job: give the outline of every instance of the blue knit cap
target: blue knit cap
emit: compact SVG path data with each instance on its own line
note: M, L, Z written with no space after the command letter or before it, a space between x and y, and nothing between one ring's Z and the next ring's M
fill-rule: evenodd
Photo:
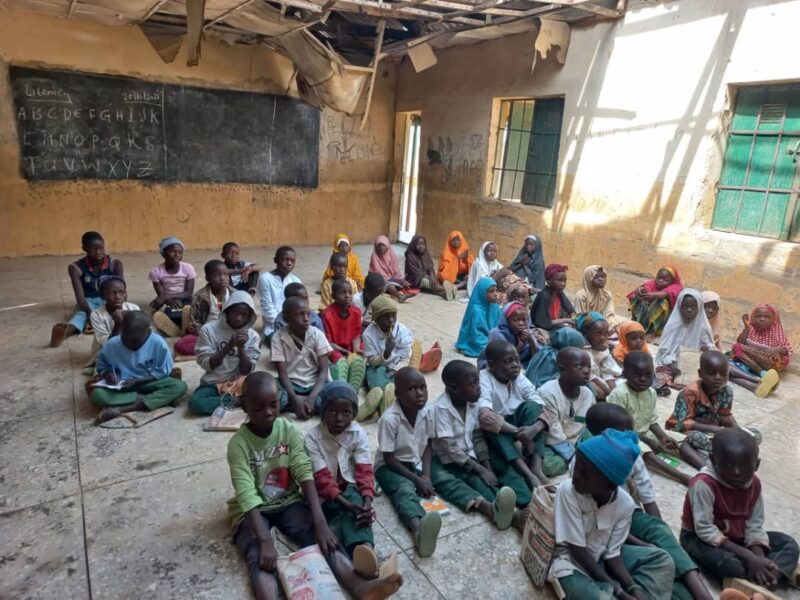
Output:
M159 251L162 255L166 248L172 245L179 245L185 251L185 245L176 237L171 236L162 239L159 243Z
M320 401L320 414L324 415L327 406L330 401L337 399L348 399L352 404L356 413L358 410L358 398L357 393L351 385L345 381L329 381L324 386L319 395Z
M613 483L619 486L623 485L629 476L636 460L639 455L638 436L634 431L620 431L613 429L606 429L602 434L580 443L577 449L581 453Z
M575 318L575 323L578 330L584 335L589 326L593 323L599 321L606 321L605 317L600 313L596 311L592 311L579 314Z

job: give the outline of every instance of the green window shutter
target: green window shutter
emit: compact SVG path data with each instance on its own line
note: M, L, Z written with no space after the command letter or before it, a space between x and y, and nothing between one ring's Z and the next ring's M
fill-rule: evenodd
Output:
M552 207L554 201L558 164L558 158L564 107L564 98L548 98L534 101L533 123L525 168L525 173L521 193L521 203L546 207Z

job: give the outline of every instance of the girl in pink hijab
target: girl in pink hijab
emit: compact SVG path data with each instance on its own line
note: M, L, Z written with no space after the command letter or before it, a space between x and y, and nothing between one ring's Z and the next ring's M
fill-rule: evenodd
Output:
M385 280L387 284L386 289L386 293L390 295L400 302L404 302L409 296L413 296L413 293L409 293L411 286L404 278L402 272L400 271L397 257L394 252L390 241L386 235L376 237L369 265L369 272L380 274Z

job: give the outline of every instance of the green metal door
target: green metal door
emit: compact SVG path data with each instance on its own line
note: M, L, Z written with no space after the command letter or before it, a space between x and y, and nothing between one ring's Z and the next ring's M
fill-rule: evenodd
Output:
M564 110L564 99L560 98L536 99L534 104L532 133L529 145L521 197L521 203L548 207L552 207L555 193L561 130Z
M712 223L714 229L777 239L796 239L800 230L800 217L798 213L798 160L800 156L800 84L759 87L744 87L739 89L718 188Z

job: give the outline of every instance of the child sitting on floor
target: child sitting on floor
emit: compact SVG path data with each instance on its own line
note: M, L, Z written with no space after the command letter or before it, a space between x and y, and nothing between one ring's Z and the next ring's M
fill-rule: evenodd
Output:
M531 289L532 289L530 285L525 283L517 283L510 286L507 293L507 303L517 302L523 305L529 314L532 306ZM528 321L530 324L530 317L528 317Z
M672 559L675 566L675 578L673 583L672 598L679 600L713 600L699 573L699 569L682 547L669 526L662 519L650 476L641 455L635 461L630 475L624 486L637 505L632 515L629 535L627 543L641 545L649 544L666 551ZM623 407L605 402L600 402L591 407L586 416L586 428L592 436L599 436L609 429L623 431L634 429L634 418ZM641 436L638 448L642 451ZM574 468L574 461L570 466Z
M378 448L375 459L375 478L395 509L399 519L414 535L417 552L423 558L431 556L434 552L442 521L438 512L426 512L420 502L420 498L431 498L434 494L431 473L432 451L428 442L429 434L427 421L422 413L426 406L428 395L425 377L415 368L405 367L397 371L395 378L396 403L388 408L381 416L378 425Z
M343 233L339 233L336 237L333 246L333 254L341 253L347 258L347 267L344 274L356 283L354 290L362 290L364 283L364 278L358 257L352 250L352 246L349 237ZM337 274L330 263L323 274L323 281L331 279Z
M478 356L487 344L490 331L498 325L502 312L498 303L498 293L497 286L491 278L482 278L476 285L469 299L469 303L463 316L457 340L455 346L458 351L464 355L473 358Z
M628 294L629 308L633 319L643 325L646 333L655 336L661 335L665 325L677 303L678 296L683 288L679 272L675 267L663 267L658 270L655 279L645 281L642 285Z
M305 449L311 461L316 488L327 523L340 543L357 565L365 556L378 563L374 553L374 536L371 525L375 518L375 512L372 505L375 485L372 464L372 455L366 433L354 420L358 407L358 398L356 392L346 381L332 381L326 383L320 395L320 409L321 421L304 436Z
M530 321L528 309L522 304L516 301L511 301L503 307L498 325L489 332L487 344L497 340L506 341L515 347L522 367L527 368L534 355L538 352L540 345ZM482 350L478 358L478 368L483 369L486 365L485 352Z
M149 304L153 310L153 323L166 337L177 337L187 330L189 323L190 305L194 290L196 276L196 272L192 265L183 261L184 245L180 240L174 237L168 237L161 240L158 247L165 263L152 268L149 273L149 278L152 283L157 297Z
M228 271L229 279L229 285L236 290L246 291L252 295L256 295L259 278L259 270L258 265L240 258L240 247L236 242L230 241L224 244L221 252L221 256Z
M209 415L224 402L225 396L230 396L232 400L231 404L238 405L243 380L256 367L261 351L260 336L252 327L256 319L254 303L251 295L244 291L234 291L223 307L218 319L205 323L200 330L196 345L197 362L205 371L200 380L200 385L191 396L188 407L192 413L203 415Z
M683 458L696 469L702 468L706 463L705 459L711 450L712 437L727 428L739 428L732 412L733 391L728 382L728 361L724 355L714 350L701 354L698 373L699 379L689 384L678 394L672 415L668 419L665 425L667 430L676 431L686 435L686 442L700 454L682 454ZM761 436L757 429L747 428L749 432L760 444Z
M382 235L377 237L374 243L372 255L370 259L369 268L369 273L375 273L383 277L385 281L385 291L391 296L401 303L405 302L408 296L402 292L409 290L411 286L404 278L399 268L398 261L388 237ZM354 294L359 290L353 290ZM365 282L362 287L366 286Z
M281 246L276 251L274 258L276 268L270 271L262 273L259 278L257 290L264 327L264 335L268 337L281 326L276 324L276 320L282 308L286 295L286 291L289 286L295 284L301 285L300 279L292 273L296 264L296 254L293 248L286 246Z
M522 373L518 354L513 346L505 340L498 340L489 343L486 349L487 369L480 371L481 396L479 406L479 422L489 447L506 463L513 466L525 479L531 488L547 483L547 475L554 470L551 465L543 466L542 461L544 454L544 433L549 427L549 416L543 412L542 403L534 387ZM516 442L521 442L522 453L517 449Z
M216 321L220 316L223 307L227 302L233 290L229 285L229 277L227 268L224 262L216 258L204 264L204 271L207 284L193 295L192 299L189 325L186 332L175 344L175 349L177 353L189 356L195 354L195 347L201 327L208 322Z
M105 246L103 237L98 232L90 231L83 234L81 240L81 246L85 253L84 257L70 264L68 270L78 310L67 323L58 323L53 326L51 334L50 347L58 347L69 336L81 333L86 329L92 311L102 305L103 300L99 285L101 278L112 276L123 277L123 264L105 253Z
M576 293L573 300L573 306L577 312L598 312L605 318L609 325L610 330L615 330L620 323L616 314L613 293L606 289L607 279L607 274L603 266L593 265L585 268L583 280L583 288Z
M782 326L778 310L771 305L761 304L753 309L750 315L744 315L742 319L744 327L732 349L735 370L731 373L734 382L754 392L755 395L762 398L767 396L779 383L779 372L788 366L793 349Z
M364 289L360 292L353 294L353 306L362 311L362 328L365 329L372 323L371 302L386 291L386 281L382 276L376 273L369 273L365 279Z
M723 351L721 340L720 315L720 309L721 299L719 294L713 291L702 291L701 296L703 304L703 308L712 330L714 343L715 345L714 349L718 351Z
M475 259L467 241L461 231L451 231L448 235L440 257L437 278L440 283L447 281L456 286L456 289L465 289L467 284L467 278Z
M318 396L328 379L329 355L333 350L323 332L310 326L308 303L297 297L290 297L284 301L282 310L287 324L273 334L271 341L271 359L278 371L281 387L280 394L282 411L289 406L298 419L309 419L317 407Z
M557 363L557 356L560 350L568 347L583 348L586 342L582 334L569 326L556 330L551 334L549 344L540 347L538 351L533 355L525 372L526 377L538 388L548 382L557 378L559 374Z
M499 295L499 303L504 306L508 301L508 293L512 286L517 285L528 285L508 268L503 267L493 275L492 279L497 283Z
M359 411L357 418L360 422L368 418L378 409L384 411L395 402L394 378L395 372L409 364L413 335L408 328L397 320L397 304L387 295L381 295L371 303L373 322L364 332L364 356L367 362L366 377L368 392L365 402Z
M318 545L337 579L354 598L382 599L393 595L402 584L402 577L395 572L378 579L369 580L356 572L340 542L327 525L316 490L311 462L304 448L303 437L299 430L285 419L280 418L279 390L275 379L266 372L256 372L249 375L243 384L242 407L250 419L228 441L227 459L235 495L228 502L228 511L233 527L233 540L248 563L251 582L258 599L276 600L280 597L277 570L278 553L272 540L271 528L276 527L294 543L302 547Z
M138 305L127 302L127 290L126 283L121 276L112 275L103 278L99 283L100 292L104 303L97 307L91 312L90 319L94 333L95 341L98 347L102 347L110 338L119 334L125 312L141 310Z
M709 462L691 481L685 499L681 521L680 542L691 557L711 575L724 581L723 586L728 588L727 578L738 578L738 589L749 582L770 588L788 581L793 586L798 586L798 558L800 550L796 541L784 533L765 530L765 510L761 482L756 474L760 462L758 445L753 437L741 429L727 429L714 436ZM755 593L759 589L750 585L751 590Z
M609 395L616 385L616 381L623 372L611 354L608 344L610 330L609 323L600 312L580 313L575 319L577 329L585 338L589 344L583 348L589 352L591 360L591 376L590 387L598 400L603 400Z
M543 245L539 237L534 234L530 234L524 239L524 244L511 264L509 268L518 276L523 279L534 288L536 293L545 287L545 263L543 249Z
M126 412L153 410L178 401L187 392L187 386L183 381L170 376L173 366L172 356L166 343L162 337L151 332L149 316L141 311L131 311L124 314L119 336L112 337L103 347L97 357L96 372L108 385L121 385L120 390L98 386L93 389L90 395L92 402L102 409L96 420L98 424L115 418Z
M493 521L500 531L513 526L522 532L526 515L515 507L521 504L513 488L503 484L509 480L530 499L530 492L525 483L514 469L506 469L501 480L494 472L490 463L490 455L479 424L479 411L478 402L480 398L479 372L473 365L461 360L455 360L448 363L441 372L445 390L437 399L432 409L433 428L430 434L433 453L431 472L434 488L443 498L465 512L477 511Z
M565 292L567 277L566 273L568 269L567 265L549 264L545 271L546 286L535 297L531 311L531 319L535 326L548 331L552 331L564 327L574 327L573 317L575 316L575 311Z
M348 255L341 253L334 253L330 259L329 267L321 284L320 296L321 295L318 307L319 311L322 312L333 303L332 286L334 280L344 280L349 282L354 290L360 289L355 280L351 278L347 275L348 267ZM327 276L330 271L331 275Z
M543 403L546 416L550 426L546 435L543 462L550 465L547 475L551 477L563 474L567 469L567 464L574 456L576 444L583 433L586 412L595 403L595 399L587 384L590 378L591 362L588 353L580 348L567 347L559 350L557 357L557 365L559 372L559 377L544 384L537 392Z
M620 325L617 331L619 340L617 345L613 348L613 356L619 364L622 366L625 356L632 351L640 351L650 355L650 350L646 342L646 334L643 326L639 323L635 321L626 321Z
M294 282L287 285L283 292L284 296L284 300L293 297L302 298L310 307L308 293L306 288L302 283ZM318 311L310 311L310 325L324 333L324 325ZM286 325L282 309L282 301L280 308L274 321L274 328L273 333L279 329ZM267 337L271 338L272 333Z
M497 260L498 248L496 243L492 241L487 241L482 244L478 255L469 272L467 283L467 291L469 296L471 296L476 285L483 278L490 278L504 266Z
M638 350L626 354L622 374L625 380L620 382L607 398L607 402L620 406L630 414L633 422L633 429L639 436L639 448L644 461L650 467L688 486L690 476L669 465L657 456L660 452L666 452L683 457L689 464L702 464L704 460L685 439L685 435L675 431L665 432L657 422L657 394L651 386L654 374L651 356Z
M427 247L426 237L416 234L407 246L405 253L405 279L413 288L418 288L423 292L435 294L447 300L455 300L457 293L456 286L447 280L441 283L438 281L433 261Z
M361 311L352 305L353 287L346 279L333 280L332 289L334 303L327 307L321 314L326 336L333 350L330 356L331 368L331 375L333 380L347 381L355 390L359 390L363 384L366 370L366 363L363 357Z

